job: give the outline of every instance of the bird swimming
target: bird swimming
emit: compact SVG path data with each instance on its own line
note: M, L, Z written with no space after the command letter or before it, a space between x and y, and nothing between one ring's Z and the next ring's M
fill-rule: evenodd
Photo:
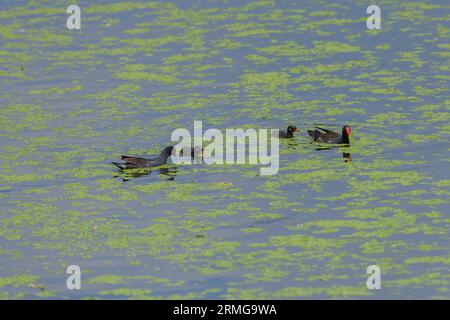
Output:
M174 148L173 146L169 146L164 148L159 156L155 158L150 159L130 156L122 155L120 159L126 161L121 163L115 162L111 163L115 165L122 170L127 169L147 168L159 166L166 164L168 157L170 157Z
M279 132L279 138L293 138L294 136L294 132L298 132L299 130L296 126L292 125L289 125L286 132L281 130Z
M312 137L315 142L331 143L336 144L345 144L350 145L350 137L351 131L350 126L344 125L342 129L342 134L340 134L331 130L318 127L316 127L316 130L307 130L308 134Z
M166 164L168 158L175 152L175 148L173 146L169 146L164 149L158 157L150 159L125 155L121 156L121 160L126 161L121 163L115 162L111 162L122 170L127 169L147 168L159 166ZM203 161L203 153L204 149L201 146L191 147L191 158L198 158ZM183 156L183 149L180 150L180 156Z

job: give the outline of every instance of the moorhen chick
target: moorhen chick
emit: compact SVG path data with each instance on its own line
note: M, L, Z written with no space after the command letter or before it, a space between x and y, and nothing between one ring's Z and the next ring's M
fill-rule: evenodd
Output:
M317 127L315 128L320 130L309 130L307 131L309 135L313 138L315 142L331 143L336 144L345 144L349 145L350 143L349 139L351 132L350 127L346 124L342 129L342 133L341 135L333 131L327 129L319 128L321 127Z
M296 126L292 125L289 125L286 132L281 130L279 132L279 138L293 138L294 136L294 132L298 132L299 130Z
M203 161L204 154L204 148L200 146L194 146L196 147L191 146L191 159L197 160L196 159ZM182 148L180 152L180 156L184 156L183 155L184 148Z
M121 156L121 160L126 161L122 163L111 162L122 170L127 169L146 168L159 166L164 165L167 161L168 157L172 155L171 154L174 148L173 146L169 146L164 149L158 157L150 159L128 156Z
M194 146L196 147L191 147L191 158L195 158L197 155L201 160L203 157L204 148L199 146ZM183 155L182 153L183 149L181 152L181 155Z

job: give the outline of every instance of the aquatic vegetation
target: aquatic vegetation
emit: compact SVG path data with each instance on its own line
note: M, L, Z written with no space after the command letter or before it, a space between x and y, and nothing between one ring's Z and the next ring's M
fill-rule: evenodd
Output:
M381 3L389 16L383 19L383 30L366 30L364 13L353 11L354 4L345 2L324 7L313 2L262 1L197 4L127 1L85 4L83 26L77 33L63 28L60 3L25 1L20 5L10 2L1 11L0 84L0 299L71 297L62 288L66 279L65 268L70 264L79 264L83 274L81 298L178 299L377 298L378 294L365 288L367 265L378 264L383 274L383 298L448 298L450 175L448 72L448 15L441 14L449 5L405 1ZM153 157L168 145L173 128L191 127L193 120L202 120L208 128L284 128L293 123L301 130L294 138L280 143L280 171L272 177L260 176L254 166L169 165L154 170L124 174L109 164L125 153ZM351 147L328 147L312 142L305 131L317 125L339 131L345 123L352 127Z

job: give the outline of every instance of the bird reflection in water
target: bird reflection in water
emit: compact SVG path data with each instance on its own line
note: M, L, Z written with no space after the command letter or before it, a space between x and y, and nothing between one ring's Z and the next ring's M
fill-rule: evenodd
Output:
M349 146L341 146L337 145L335 146L316 146L315 148L317 151L330 150L334 148L346 148ZM352 162L352 154L349 152L342 152L342 157L343 155L344 162Z
M352 162L352 157L351 153L345 152L341 153L343 154L344 161L347 162Z
M147 176L153 173L157 173L163 176L165 176L167 181L173 181L177 174L178 168L173 166L169 167L166 166L158 168L147 168L131 169L119 171L116 175L112 176L117 179L118 177L122 178L122 181L128 181L131 179L143 177Z

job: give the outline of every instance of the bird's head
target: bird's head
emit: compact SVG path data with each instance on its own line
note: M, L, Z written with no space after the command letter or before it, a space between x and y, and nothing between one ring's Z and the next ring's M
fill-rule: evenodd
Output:
M287 132L290 133L299 132L299 130L296 126L292 125L289 125L287 128Z

